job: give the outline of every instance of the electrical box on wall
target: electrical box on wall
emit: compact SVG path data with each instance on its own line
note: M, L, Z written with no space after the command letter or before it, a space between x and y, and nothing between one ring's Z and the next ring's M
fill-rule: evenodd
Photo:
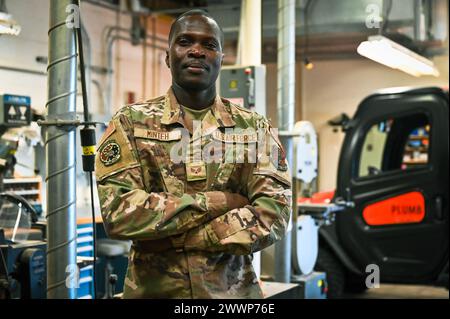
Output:
M219 88L220 96L225 98L236 104L265 116L266 114L266 72L265 65L253 65L249 66L226 66L222 67L219 80Z
M26 96L13 95L9 94L0 95L0 125L9 126L23 126L30 125L31 121L31 101L30 97Z

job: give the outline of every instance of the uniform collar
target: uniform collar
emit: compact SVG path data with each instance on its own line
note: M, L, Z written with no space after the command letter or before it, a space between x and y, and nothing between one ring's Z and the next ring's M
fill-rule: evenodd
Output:
M165 97L165 105L162 118L161 119L161 123L167 125L177 123L181 123L184 127L183 115L182 113L183 111L174 94L172 88L169 88ZM215 120L218 127L234 127L235 123L232 118L231 111L224 105L224 101L217 95L214 103L211 108L212 116ZM210 112L204 117L207 118Z

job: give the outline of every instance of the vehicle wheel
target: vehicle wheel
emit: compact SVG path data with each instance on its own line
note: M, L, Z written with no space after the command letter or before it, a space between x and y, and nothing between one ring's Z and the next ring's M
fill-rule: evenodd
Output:
M328 289L327 298L332 299L342 298L344 292L345 280L345 274L344 269L342 265L338 259L327 249L323 247L320 247L316 264L315 270L325 272L327 280L328 285Z

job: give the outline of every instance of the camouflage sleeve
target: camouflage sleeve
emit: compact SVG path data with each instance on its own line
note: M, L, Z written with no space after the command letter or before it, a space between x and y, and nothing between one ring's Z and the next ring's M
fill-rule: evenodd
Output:
M240 195L225 192L215 191L199 193L194 196L186 194L179 196L165 192L146 192L143 180L142 169L132 135L133 129L128 110L124 108L114 116L107 130L100 140L96 160L96 178L101 212L106 231L109 237L117 239L146 240L158 239L184 233L188 230L198 226L224 213L235 206L235 202L241 202Z
M271 133L269 138L276 144L275 150L280 156L275 162L266 154L259 158L254 168L246 177L248 196L250 204L238 209L234 209L193 230L189 231L185 240L185 250L221 251L237 255L244 255L259 251L273 244L284 236L291 213L291 179L283 148L277 137Z

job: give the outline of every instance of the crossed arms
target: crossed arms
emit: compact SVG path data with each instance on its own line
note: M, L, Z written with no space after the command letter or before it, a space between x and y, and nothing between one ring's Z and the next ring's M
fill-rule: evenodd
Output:
M186 194L178 195L166 192L146 192L141 166L137 156L136 146L132 137L133 127L126 110L120 112L114 117L111 125L115 126L100 143L100 147L110 140L117 141L121 146L123 162L119 162L111 167L104 167L98 157L96 161L97 182L102 215L108 235L112 238L139 241L167 239L183 236L183 248L187 250L219 251L237 254L247 254L258 251L272 244L284 235L290 215L291 206L289 181L280 177L276 168L260 170L257 164L242 173L241 179L246 193L242 194L220 191L201 192L194 195Z

